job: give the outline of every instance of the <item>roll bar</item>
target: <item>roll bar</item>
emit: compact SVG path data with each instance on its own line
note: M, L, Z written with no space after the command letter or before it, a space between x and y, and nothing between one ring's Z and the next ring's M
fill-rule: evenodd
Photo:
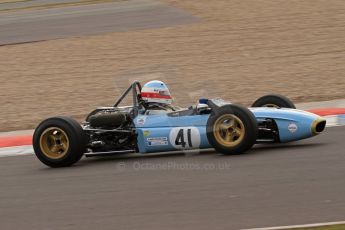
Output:
M131 90L132 91L133 99L133 106L134 116L137 116L138 112L139 103L138 100L139 99L138 97L142 89L140 82L136 80L130 86L121 96L116 102L114 105L114 107L118 107L118 106L128 94Z

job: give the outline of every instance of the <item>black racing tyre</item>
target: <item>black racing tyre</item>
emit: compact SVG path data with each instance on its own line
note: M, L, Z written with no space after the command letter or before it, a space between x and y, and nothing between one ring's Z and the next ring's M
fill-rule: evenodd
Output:
M80 124L71 118L61 116L57 117L49 118L41 122L35 130L33 137L33 146L35 153L37 157L40 161L48 166L53 167L65 167L70 166L79 161L85 152L86 146L86 139L85 134Z
M296 108L293 102L288 98L282 95L276 94L269 94L271 95L266 95L256 100L252 105L252 107L270 107L287 108L291 108L296 109Z
M207 132L207 137L210 144L219 152L225 154L239 154L243 153L251 148L255 144L258 134L258 130L256 118L253 114L249 109L239 105L232 104L223 106L218 109L209 117L206 128Z

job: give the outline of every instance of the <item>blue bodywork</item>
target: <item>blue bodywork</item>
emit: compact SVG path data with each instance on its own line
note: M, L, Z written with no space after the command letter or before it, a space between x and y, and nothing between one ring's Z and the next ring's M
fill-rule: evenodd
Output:
M139 152L144 153L171 151L185 149L196 149L211 148L211 146L208 141L206 133L206 127L209 116L209 114L197 115L171 116L163 112L159 114L147 115L138 115L134 120L134 124L136 129ZM258 108L249 108L255 116L258 122L268 119L273 119L278 127L279 137L279 142L288 142L304 139L314 135L311 128L314 121L320 119L320 117L314 114L300 110L283 108L273 108L262 107Z
M279 133L279 138L282 143L304 139L310 137L314 135L311 128L314 121L321 119L319 116L305 111L295 109L281 108L277 108L261 107L259 108L249 108L254 114L258 121L270 118L274 119L278 127Z

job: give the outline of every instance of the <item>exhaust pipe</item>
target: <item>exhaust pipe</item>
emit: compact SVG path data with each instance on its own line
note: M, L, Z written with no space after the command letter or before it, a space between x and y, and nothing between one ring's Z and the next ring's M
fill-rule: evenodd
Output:
M314 120L312 124L311 130L313 135L317 135L324 131L324 130L326 126L326 120L321 118L317 118L319 119Z

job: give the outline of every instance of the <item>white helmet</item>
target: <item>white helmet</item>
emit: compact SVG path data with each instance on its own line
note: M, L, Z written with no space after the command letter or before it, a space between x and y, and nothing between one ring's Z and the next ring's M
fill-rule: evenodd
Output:
M171 104L172 102L172 98L170 94L170 92L166 84L161 81L155 80L146 83L143 87L141 91L141 97L145 102L150 103L152 102L164 104Z

